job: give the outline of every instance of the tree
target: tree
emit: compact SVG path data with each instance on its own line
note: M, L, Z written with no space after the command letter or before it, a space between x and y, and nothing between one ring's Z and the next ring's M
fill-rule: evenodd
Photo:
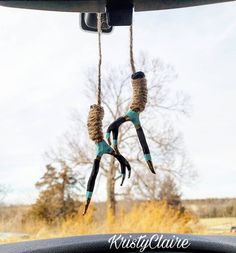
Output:
M40 180L36 184L36 188L40 190L40 194L36 202L32 207L29 214L34 217L45 221L48 223L52 223L57 219L64 218L68 215L76 214L77 210L74 198L75 194L74 189L76 186L77 181L76 176L72 171L73 170L62 161L60 171L57 171L57 169L51 165L46 165L46 171Z
M160 185L160 189L158 193L160 201L161 200L162 200L166 201L168 205L174 206L176 207L180 206L181 202L181 195L179 194L177 186L172 176L168 175L167 175L161 183Z
M145 111L141 115L142 124L145 131L157 172L157 177L150 174L144 163L140 145L138 143L136 133L131 123L126 123L120 128L119 139L119 148L122 154L131 162L132 168L132 177L127 187L123 187L123 190L116 188L116 184L118 169L116 162L112 157L103 157L100 176L106 177L107 202L107 211L115 216L116 202L117 198L128 197L132 197L145 199L150 198L155 189L157 195L160 181L167 172L175 178L181 179L186 178L190 179L191 172L191 168L188 164L184 149L183 138L181 133L176 125L177 119L182 115L186 115L188 98L183 93L171 91L168 87L177 77L172 66L165 64L160 60L156 58L151 58L141 54L137 62L137 68L143 71L147 77L149 94L148 104ZM65 134L59 146L46 153L51 161L64 160L74 168L78 170L81 176L80 186L80 190L84 195L85 181L85 172L92 164L94 157L94 152L92 142L88 140L86 132L86 122L81 114L74 114L75 126L76 128ZM108 66L103 74L102 87L102 100L105 111L104 130L114 120L125 114L128 110L131 99L132 93L130 82L130 72L127 66L113 68ZM95 101L97 83L94 69L90 69L86 75L87 81L85 94L90 101ZM154 184L150 188L150 182Z

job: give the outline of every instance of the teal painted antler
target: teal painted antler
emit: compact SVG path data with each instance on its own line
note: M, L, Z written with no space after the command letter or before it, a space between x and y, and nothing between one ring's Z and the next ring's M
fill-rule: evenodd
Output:
M122 178L121 185L123 184L125 178L126 172L126 167L128 170L130 175L131 168L127 160L121 155L116 153L105 141L103 137L102 122L104 115L104 111L101 105L101 66L102 62L101 41L101 15L99 12L97 15L98 45L99 50L98 73L98 77L97 100L97 104L91 106L89 112L87 126L90 139L94 141L96 145L96 157L94 161L93 166L87 186L86 199L85 209L83 214L85 215L89 206L92 196L94 188L97 175L99 171L100 160L104 154L108 154L113 156L119 161L121 168L121 174Z
M110 145L112 144L113 149L119 154L118 145L118 141L117 143L118 137L119 128L124 122L131 121L135 127L144 155L144 158L147 163L149 168L151 172L155 174L155 172L152 161L148 145L140 122L139 115L145 108L147 101L147 85L145 76L143 72L137 72L132 75L133 96L133 100L130 106L129 110L124 116L120 117L111 124L110 125L107 130L106 135L107 140ZM111 144L111 132L113 137Z
M133 73L131 77L132 78L133 96L132 102L129 110L124 116L120 117L111 124L108 128L106 133L106 137L109 144L112 145L117 154L119 154L118 145L118 138L119 128L124 122L131 121L135 127L140 144L141 144L144 155L144 157L151 172L155 174L155 171L153 165L151 156L145 135L140 122L139 115L145 108L147 101L147 92L148 94L147 86L147 82L144 73L140 71L136 73L133 51L133 27L131 24L130 29L130 43L129 47L130 51L130 63L131 69ZM111 144L111 132L113 138Z
M100 161L102 157L104 154L108 154L113 156L119 161L121 168L121 175L122 179L121 181L121 185L122 187L126 174L126 167L128 171L128 177L130 177L130 173L131 169L130 165L126 159L120 154L117 154L107 143L103 138L102 125L102 121L104 116L104 112L102 107L98 105L91 105L90 109L87 126L88 126L88 130L90 138L94 141L95 141L96 147L96 157L94 161L92 170L87 185L86 200L87 198L84 213L85 215L86 213L91 200L94 188L97 175L99 171Z

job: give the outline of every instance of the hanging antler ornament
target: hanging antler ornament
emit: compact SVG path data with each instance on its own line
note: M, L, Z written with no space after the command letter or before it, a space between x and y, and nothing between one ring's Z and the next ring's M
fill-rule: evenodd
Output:
M113 156L119 161L121 168L121 177L122 175L121 186L122 186L125 178L126 172L126 167L128 171L128 176L130 178L131 168L127 160L120 154L116 153L114 149L108 145L106 141L104 140L102 126L102 121L104 117L104 110L101 104L101 65L102 61L101 46L101 14L97 14L98 31L99 51L98 77L97 104L91 105L88 117L87 126L90 139L94 141L96 145L96 157L94 161L93 166L87 186L86 198L86 202L84 211L83 215L85 215L89 206L92 196L94 188L97 175L99 171L100 160L104 154L108 154Z
M110 146L111 145L118 155L119 154L118 145L118 136L119 128L124 122L131 121L135 127L144 155L144 157L151 172L155 174L155 172L152 161L148 145L140 122L139 115L145 108L147 101L147 82L144 73L140 71L136 73L135 68L133 54L133 35L132 24L130 27L130 60L131 68L133 73L131 77L132 80L133 96L129 111L124 116L120 117L111 124L108 128L106 134L106 138ZM112 144L111 142L111 132L112 134Z

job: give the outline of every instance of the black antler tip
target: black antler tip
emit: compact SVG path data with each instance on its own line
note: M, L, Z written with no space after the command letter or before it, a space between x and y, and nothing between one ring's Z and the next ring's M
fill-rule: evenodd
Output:
M87 208L85 207L83 214L83 216L85 216L87 212Z
M84 216L87 212L90 202L90 199L87 199L84 210L83 215Z
M124 186L123 185L125 178L125 174L122 174L122 180L120 186Z
M128 178L130 178L131 174L131 170L129 170L128 173Z
M151 160L150 160L148 161L147 162L148 166L150 170L153 174L157 174L156 173L155 171Z

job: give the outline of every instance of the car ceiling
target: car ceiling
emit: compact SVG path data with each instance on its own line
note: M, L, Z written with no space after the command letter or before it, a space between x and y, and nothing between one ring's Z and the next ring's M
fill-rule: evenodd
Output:
M115 2L118 0L69 0L53 1L55 0L47 1L43 1L37 0L27 1L21 0L23 1L0 1L0 5L10 7L24 8L31 9L58 11L71 12L104 12L106 7L107 2ZM188 0L130 0L126 0L133 3L135 11L143 11L160 10L178 8L196 6L200 5L227 2L234 1L232 0Z

